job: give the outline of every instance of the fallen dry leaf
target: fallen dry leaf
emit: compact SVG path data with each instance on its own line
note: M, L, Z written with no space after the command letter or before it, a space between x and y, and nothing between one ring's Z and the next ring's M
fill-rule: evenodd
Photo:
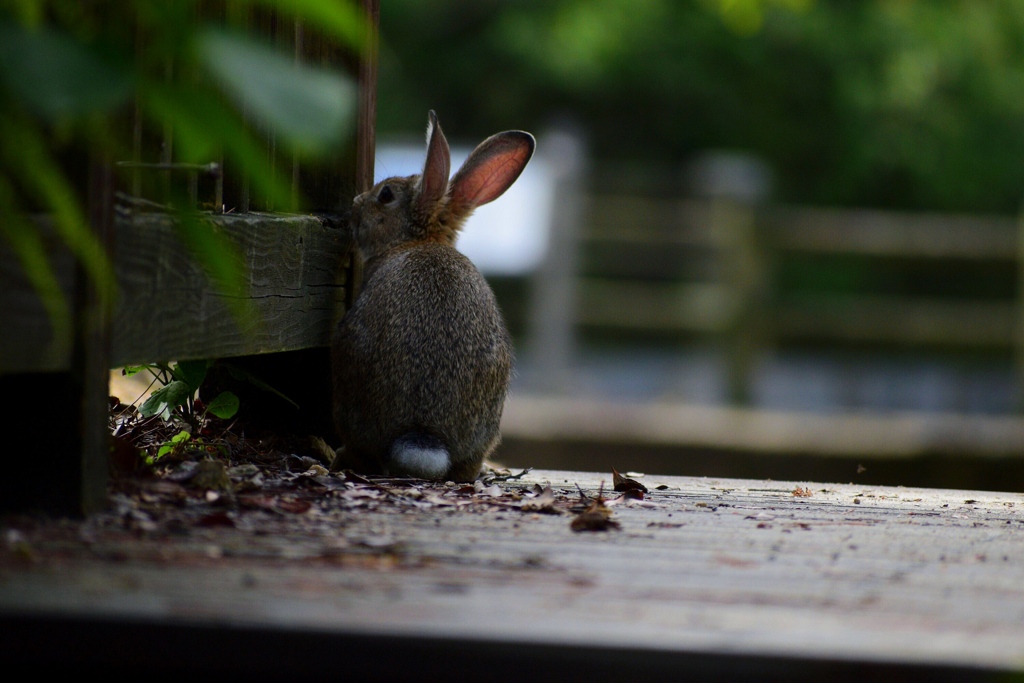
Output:
M640 491L644 493L648 493L646 486L634 479L623 476L614 467L612 468L613 480L613 489L618 492L623 492L631 490Z
M473 487L476 494L492 497L499 497L503 494L503 490L496 483L486 487L480 480L475 481Z
M571 521L570 526L573 531L605 531L609 529L619 529L621 525L616 521L611 519L612 512L603 497L603 481L596 497L590 498L577 486L582 499L591 501L585 510Z
M616 521L610 518L610 512L606 508L600 509L594 508L590 508L580 514L571 521L570 526L572 530L577 532L584 531L605 531L609 529L619 529L621 525Z
M548 514L558 514L561 512L554 506L556 499L553 490L549 487L543 487L539 493L532 498L524 501L521 505L521 509L524 511L540 512Z
M792 496L797 497L810 497L814 494L809 488L805 487L797 486L791 493Z

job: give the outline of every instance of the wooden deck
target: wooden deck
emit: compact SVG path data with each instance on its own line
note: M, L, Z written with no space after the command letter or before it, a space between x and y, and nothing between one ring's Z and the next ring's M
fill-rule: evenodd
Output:
M0 555L0 661L48 672L201 673L253 678L330 678L346 680L635 680L663 674L674 680L920 680L985 680L1024 669L1024 494L659 476L635 477L650 490L644 500L622 500L610 508L619 529L573 532L582 489L593 497L602 481L608 498L612 474L533 470L521 479L474 491L454 485L410 486L395 482L362 487L333 476L308 509L282 494L273 503L228 513L203 511L205 523L188 528L115 497L113 510L80 522L0 517L6 539ZM536 486L552 486L557 514L527 509ZM180 498L176 514L185 516L210 504L208 499ZM143 501L168 493L154 488Z

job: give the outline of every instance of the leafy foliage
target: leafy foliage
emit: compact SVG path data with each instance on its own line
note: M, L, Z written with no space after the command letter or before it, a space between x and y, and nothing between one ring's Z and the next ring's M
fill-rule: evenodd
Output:
M593 155L603 161L639 161L649 168L665 168L663 183L651 191L682 188L678 172L686 160L707 149L740 149L760 155L778 171L778 199L794 202L939 210L1018 211L1020 200L1019 160L1024 156L1024 5L1016 0L912 2L825 0L529 0L506 2L392 0L382 4L380 102L381 134L419 130L419 113L431 106L468 139L512 126L542 131L548 121L568 113L588 132Z
M23 216L37 211L49 214L61 239L84 266L108 303L116 293L110 263L88 226L83 205L83 172L65 160L76 155L111 161L130 159L134 133L127 114L134 103L148 129L173 135L175 161L207 164L223 155L227 163L245 171L254 188L279 208L296 208L292 191L268 157L261 140L271 132L280 150L308 160L335 153L347 138L354 119L355 87L347 75L318 66L296 63L295 57L238 29L253 12L273 10L286 19L300 20L354 52L362 48L365 22L353 3L324 0L227 0L219 14L197 0L150 0L79 2L72 0L23 0L0 7L0 233L14 249L50 314L58 339L69 326L69 314L34 224ZM231 294L245 275L231 265L230 247L192 220L182 220L182 234L226 294Z
M142 417L160 416L165 421L171 419L172 414L176 414L190 423L196 423L202 416L196 414L196 395L202 385L213 362L205 360L179 361L175 364L157 363L126 367L122 371L125 375L130 376L142 371L148 371L161 386L152 393L139 409ZM219 394L204 407L204 413L208 412L222 419L228 419L237 412L239 405L238 397L229 390Z

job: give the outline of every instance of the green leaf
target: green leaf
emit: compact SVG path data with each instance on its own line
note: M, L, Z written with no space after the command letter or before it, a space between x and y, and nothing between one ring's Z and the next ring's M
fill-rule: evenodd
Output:
M172 411L176 408L185 404L187 400L194 392L185 381L175 380L154 391L138 410L143 417L159 415L165 420L169 419Z
M161 83L147 82L141 86L143 103L149 116L165 125L170 125L174 130L176 144L184 161L206 163L216 156L218 146L222 146L225 152L237 167L246 169L255 188L275 206L288 206L291 202L291 190L268 161L266 153L245 128L242 118L210 93L192 89L168 87Z
M52 330L52 340L56 354L61 355L70 351L71 335L71 311L67 300L51 265L38 227L25 219L16 204L13 188L4 176L0 175L0 234L8 241L18 258L26 276L39 297L48 315Z
M192 393L198 390L206 376L207 370L211 363L206 360L187 360L178 362L174 369L174 374L175 378L186 383Z
M133 83L130 71L119 65L109 62L71 36L57 30L41 28L32 30L7 20L0 23L0 78L12 93L35 113L51 120L67 116L77 116L99 111L107 111L126 101L131 93Z
M127 377L131 377L140 372L147 370L152 370L157 366L151 365L147 365L138 365L126 366L122 368L122 375Z
M268 6L284 14L289 15L315 26L340 39L356 50L362 50L365 46L368 29L368 23L363 13L357 9L355 3L345 2L327 2L323 0L250 0L251 4L260 4Z
M49 151L41 133L33 124L12 115L5 116L0 111L0 156L6 168L16 172L22 185L36 196L52 213L54 226L64 242L88 272L104 307L111 306L117 289L110 258L89 226L71 183Z
M224 419L228 419L232 417L237 413L240 404L239 399L233 392L225 391L216 396L206 407L207 411L219 418Z
M239 107L250 113L263 124L283 137L285 142L297 151L310 154L322 154L344 141L354 121L356 87L352 80L340 73L312 67L295 61L270 45L245 36L207 28L199 34L198 47L201 60Z
M191 439L191 434L188 432L183 430L177 434L159 448L154 460L158 459L166 455L171 453L183 444Z
M29 26L36 26L42 21L45 8L41 0L13 0L11 9L13 13L17 15L22 24Z

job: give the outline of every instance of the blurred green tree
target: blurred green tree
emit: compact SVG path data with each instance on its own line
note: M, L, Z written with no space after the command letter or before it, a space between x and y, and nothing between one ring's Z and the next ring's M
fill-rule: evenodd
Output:
M418 129L420 116L409 114L436 107L452 129L471 137L505 127L541 127L552 116L569 111L589 132L592 151L600 159L627 159L678 164L704 149L731 148L757 153L773 165L778 175L777 197L783 201L896 208L1016 212L1021 198L1019 163L1024 154L1024 5L1016 0L909 2L883 0L439 0L392 0L382 5L381 133Z

